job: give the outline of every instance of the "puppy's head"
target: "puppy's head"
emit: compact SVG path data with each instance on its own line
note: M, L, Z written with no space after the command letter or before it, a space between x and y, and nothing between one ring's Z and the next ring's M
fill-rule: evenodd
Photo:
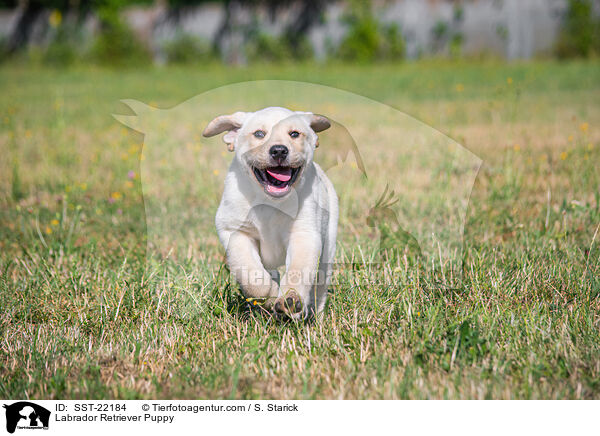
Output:
M317 133L330 127L330 123L325 117L307 112L294 112L284 108L273 107L254 112L237 112L233 114L220 116L211 121L202 134L207 138L227 131L223 138L230 151L235 151L236 157L250 178L262 188L266 194L276 198L284 197L301 178L306 165L312 162L314 150L318 145Z

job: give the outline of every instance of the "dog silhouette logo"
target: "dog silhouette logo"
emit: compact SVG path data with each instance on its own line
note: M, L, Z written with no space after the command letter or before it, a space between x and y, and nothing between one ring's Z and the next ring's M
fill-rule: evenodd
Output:
M51 412L43 407L31 402L21 401L23 402L17 402L10 405L2 405L6 410L6 428L9 433L14 433L17 428L22 429L48 429Z
M464 237L471 194L482 160L468 149L434 128L390 106L340 89L308 83L278 80L265 80L231 84L207 91L170 108L161 109L133 100L121 100L131 110L127 115L113 115L120 123L144 135L140 156L140 179L145 208L147 260L183 256L194 246L187 235L193 234L220 250L215 229L214 218L231 161L250 161L242 156L230 157L214 139L205 139L201 132L217 114L234 114L244 111L253 112L264 107L285 107L295 114L307 110L327 117L332 127L322 133L319 146L312 157L335 186L341 211L336 240L336 257L327 260L338 270L361 268L368 263L393 268L416 266L431 275L431 286L438 288L458 288L462 282ZM276 202L264 196L251 194L256 182L262 185L261 173L249 173L248 183L239 183L250 192L244 195L255 213L269 206L277 217L281 211L295 220L302 207L302 200L294 189ZM211 251L209 265L220 271L222 255ZM238 231L244 234L253 214L239 217ZM232 130L223 137L229 151L234 151ZM291 174L278 174L289 187ZM319 204L326 220L327 205Z

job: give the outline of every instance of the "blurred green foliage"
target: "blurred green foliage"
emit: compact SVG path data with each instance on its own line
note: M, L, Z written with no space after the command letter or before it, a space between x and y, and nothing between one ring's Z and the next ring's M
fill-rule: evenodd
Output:
M464 37L460 26L464 18L464 10L463 6L457 3L453 7L452 19L450 21L438 20L431 30L432 38L432 47L434 53L442 53L446 50L451 58L457 58L461 57Z
M163 49L167 63L180 64L190 64L202 62L209 60L215 57L211 44L208 42L199 38L184 34L179 34L173 39L167 42L163 45Z
M349 21L350 27L348 32L341 44L338 50L338 56L345 60L364 62L374 61L377 57L379 47L381 43L381 36L379 32L378 25L372 16L358 18L352 17Z
M556 45L556 53L559 58L587 57L595 53L600 53L600 20L593 17L593 6L591 0L569 0L567 10L564 19L563 27Z
M90 56L93 61L102 64L108 64L120 66L127 65L135 65L149 63L151 59L150 53L137 39L129 27L122 19L119 13L123 0L102 0L103 5L96 10L101 24L101 30L99 35L94 42L90 52Z
M72 32L77 32L77 29L72 29L73 26L61 25L56 31L56 35L44 51L43 58L44 63L57 66L67 66L76 62L80 54L77 49Z
M348 31L337 51L337 56L343 60L365 63L380 60L394 60L403 59L405 52L405 47L403 37L397 24L385 25L381 23L373 16L370 2L354 1L350 3L350 13L344 18L349 27Z
M305 38L301 39L298 45L294 48L289 37L285 35L279 36L275 36L260 32L256 32L250 36L246 46L246 54L250 62L279 62L300 61L309 59L313 57L313 49Z
M402 35L400 27L396 23L384 26L380 30L384 38L380 48L380 53L385 59L396 60L404 58L405 54L405 45L404 38Z

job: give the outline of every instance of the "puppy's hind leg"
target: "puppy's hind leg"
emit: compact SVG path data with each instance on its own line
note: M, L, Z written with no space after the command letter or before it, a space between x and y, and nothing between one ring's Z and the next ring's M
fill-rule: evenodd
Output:
M332 273L335 266L335 257L337 233L337 227L339 210L337 197L333 188L329 192L329 210L327 211L328 225L325 234L323 238L324 244L321 257L319 263L318 275L314 286L310 293L309 308L309 317L315 317L321 314L326 304L328 294L328 290L331 284Z
M309 317L314 317L320 314L324 308L327 300L328 290L331 283L331 277L333 268L332 257L321 259L316 280L310 295L309 305Z
M274 300L278 297L279 287L272 274L265 269L260 259L257 242L246 234L242 232L234 232L230 235L226 251L228 264L237 281L241 286L244 294L246 298L253 302L261 303L265 309L271 310Z

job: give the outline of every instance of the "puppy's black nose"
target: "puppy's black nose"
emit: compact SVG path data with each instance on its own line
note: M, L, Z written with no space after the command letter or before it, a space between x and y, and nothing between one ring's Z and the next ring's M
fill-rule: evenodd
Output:
M287 156L289 151L287 147L283 145L274 145L270 148L269 152L270 156L274 159L280 161L284 160Z

